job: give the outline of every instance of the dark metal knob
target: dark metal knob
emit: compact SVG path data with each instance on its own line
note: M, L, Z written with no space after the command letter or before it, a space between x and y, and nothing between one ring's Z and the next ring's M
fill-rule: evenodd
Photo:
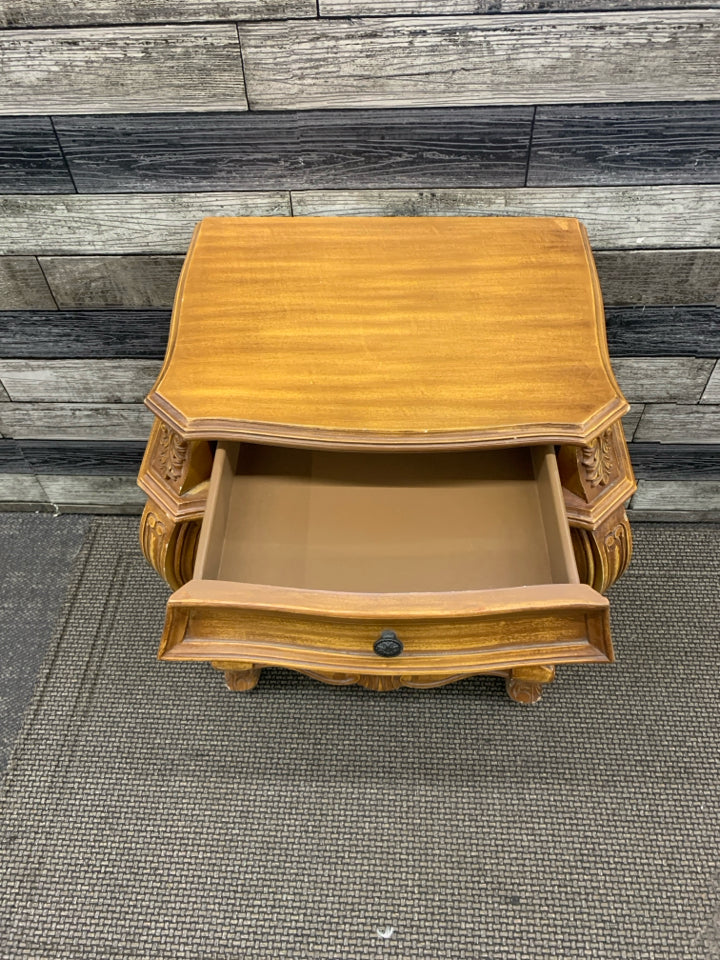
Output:
M403 649L403 644L398 638L395 632L391 630L384 630L374 645L374 650L377 655L384 657L395 657L402 653Z

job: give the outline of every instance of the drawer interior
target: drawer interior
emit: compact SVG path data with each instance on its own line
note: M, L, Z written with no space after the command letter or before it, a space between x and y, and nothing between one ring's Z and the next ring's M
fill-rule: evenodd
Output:
M198 550L195 578L320 590L377 593L457 591L544 584L579 583L555 458L551 447L441 452L378 453L295 449L252 444L220 443L216 454L207 509Z

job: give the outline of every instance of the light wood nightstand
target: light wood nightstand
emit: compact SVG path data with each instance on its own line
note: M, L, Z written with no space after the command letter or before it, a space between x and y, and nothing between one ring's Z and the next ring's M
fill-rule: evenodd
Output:
M481 672L506 676L509 695L520 702L536 701L558 664L613 660L605 592L631 559L631 535L623 505L636 488L620 421L628 407L613 376L607 351L601 295L585 230L576 220L551 218L223 218L205 220L197 227L179 284L166 360L147 402L156 417L138 481L149 499L141 524L141 543L148 560L173 588L159 654L165 660L205 660L224 671L231 689L250 690L265 665L288 667L332 684L360 684L374 690L436 686Z

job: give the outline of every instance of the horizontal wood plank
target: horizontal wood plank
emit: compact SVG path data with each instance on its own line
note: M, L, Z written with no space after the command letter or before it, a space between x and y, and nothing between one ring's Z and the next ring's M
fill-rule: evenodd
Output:
M532 107L484 108L445 110L310 111L305 113L132 116L56 118L56 129L80 192L222 190L361 187L524 185Z
M0 468L0 503L3 509L8 509L8 505L12 506L17 503L23 503L37 505L47 503L47 497L37 478L33 475L16 473L4 473Z
M623 430L625 438L628 443L632 441L636 429L644 409L644 405L635 403L630 405L630 410L623 416L622 421Z
M65 30L17 30L0 32L0 71L4 81L0 89L0 114L41 114L188 111L234 109L247 109L242 66L235 25L224 24L174 25Z
M649 305L686 304L720 304L720 249L647 249L649 250L620 251L608 250L595 252L595 259L606 304L645 304Z
M289 195L278 192L246 192L242 193L212 193L74 196L0 196L0 217L3 227L0 237L0 253L32 254L169 253L177 254L186 252L195 224L206 216L281 216L290 214Z
M2 460L2 445L9 443L16 445L20 462L26 465L26 471L38 474L76 475L137 476L146 445L139 441L80 441L24 440L21 445L15 441L0 441L0 473L6 469L6 461Z
M720 308L711 306L670 306L624 307L611 306L606 309L606 322L609 347L612 357L720 357Z
M40 261L60 310L118 308L136 309L171 307L183 259L180 255L42 256ZM691 304L720 304L720 249L597 250L595 256L606 304L644 305ZM55 304L33 257L0 257L0 290L9 309L52 309ZM669 352L680 356L678 349Z
M302 21L240 25L240 34L249 103L253 110L276 110L342 107L429 106L674 100L709 100L717 97L717 52L720 41L720 10L552 14L532 16L444 17Z
M157 23L218 21L316 17L316 0L75 0L51 4L39 3L35 0L3 0L0 4L0 27L35 27Z
M702 247L717 243L720 236L720 186L715 185L681 186L552 188L452 190L432 190L292 191L293 210L296 215L319 216L566 216L579 218L587 228L594 248L681 247Z
M432 15L571 12L596 11L621 11L647 9L677 9L679 0L319 0L319 9L321 17L341 17ZM682 0L682 8L709 8L714 6L713 0ZM31 3L33 0L15 0L15 2Z
M121 256L40 257L40 263L59 310L88 309L114 307L129 309L167 308L172 306L183 260L182 256L156 256L129 255ZM0 271L4 259L0 257Z
M631 501L631 519L664 520L670 514L674 520L698 521L720 520L720 481L710 480L639 480L638 489Z
M0 304L4 310L23 310L28 309L51 310L56 309L56 303L37 259L31 256L0 257Z
M0 359L0 378L12 402L71 402L79 398L88 403L141 403L150 390L160 370L161 362L153 360L24 360Z
M112 358L124 358L163 359L171 321L169 310L143 311L106 310L101 311L44 311L0 312L0 358L11 359L45 358L49 359Z
M650 404L646 406L634 436L635 442L657 443L720 444L720 405L687 405L686 404Z
M685 103L659 104L619 104L544 106L538 107L534 124L527 183L531 186L660 184L677 183L716 183L720 181L720 103Z
M701 399L701 403L706 404L720 404L720 359L716 364L710 377Z
M0 439L0 474L21 473L31 473L35 472L27 461L19 444L15 440L9 439Z
M136 485L134 478L122 476L118 477L63 475L42 475L37 478L50 503L60 507L81 505L91 507L96 506L140 509L144 507L147 497Z
M715 363L714 359L701 359L693 357L643 357L641 358L613 358L612 365L621 388L627 399L632 402L660 402L695 403L699 401ZM8 386L8 392L13 395Z
M0 406L0 430L4 436L20 439L57 440L136 440L147 442L154 417L142 404L96 404L76 403L5 403Z
M62 155L50 118L46 117L0 117L0 193L75 193L75 188Z
M720 480L720 446L685 444L633 443L629 445L631 460L636 476L643 479L713 479Z

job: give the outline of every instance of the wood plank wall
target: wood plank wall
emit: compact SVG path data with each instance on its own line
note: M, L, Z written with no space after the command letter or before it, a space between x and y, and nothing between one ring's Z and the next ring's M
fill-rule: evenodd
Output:
M72 3L0 0L0 492L0 507L137 512L143 499L133 482L151 420L141 403L160 366L176 279L194 222L207 215L481 215L556 214L578 216L588 227L601 274L614 367L633 408L625 424L640 485L632 511L647 518L720 519L720 13L715 2L666 0L189 0L76 0Z

